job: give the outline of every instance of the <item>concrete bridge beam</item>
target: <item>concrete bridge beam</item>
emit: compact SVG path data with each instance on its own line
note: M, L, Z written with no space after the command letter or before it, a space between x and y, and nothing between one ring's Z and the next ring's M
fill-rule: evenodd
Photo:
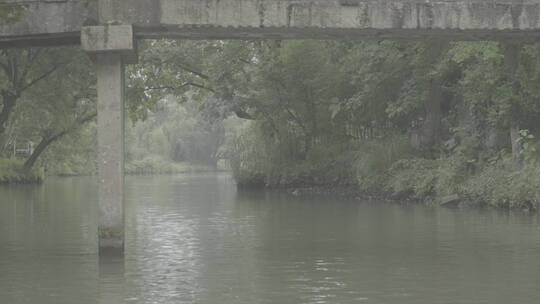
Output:
M131 24L134 28L136 37L140 39L166 38L185 39L304 39L308 38L323 39L398 39L507 40L536 42L540 40L540 0L203 0L4 0L0 0L0 47L23 47L45 45L78 44L81 28L88 25L111 24Z
M124 93L125 87L124 64L132 62L136 59L134 38L131 26L120 25L84 26L81 32L81 44L83 48L94 60L96 66L98 99L97 106L98 160L98 183L99 217L98 232L100 257L111 254L122 255L124 248Z

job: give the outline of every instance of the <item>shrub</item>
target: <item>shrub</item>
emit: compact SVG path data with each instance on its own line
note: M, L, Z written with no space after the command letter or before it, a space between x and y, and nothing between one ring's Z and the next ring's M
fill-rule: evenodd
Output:
M411 195L417 198L423 197L429 195L434 192L434 189L436 177L435 173L437 164L435 160L418 159L398 160L390 169L388 175L388 179L386 183L386 189L397 194L402 194Z
M35 168L27 170L23 168L24 160L8 159L0 159L0 183L41 183L44 178L44 172L42 168Z
M469 173L467 159L461 154L457 154L452 156L433 160L427 159L413 159L401 160L395 163L389 171L389 175L387 185L387 189L395 193L402 194L409 194L418 199L431 195L436 195L440 196L462 192L462 183L464 183Z
M538 209L540 200L540 167L533 165L528 165L521 169L517 168L511 158L508 157L486 168L468 180L464 187L464 192L472 199L486 203L493 206L507 208L527 208L535 210Z
M403 136L393 136L383 139L378 139L366 140L357 147L355 151L354 166L358 183L363 190L372 191L379 191L383 188L387 181L388 175L388 171L398 160L410 157L411 150L407 139Z
M270 154L266 148L264 138L260 133L259 128L254 124L246 124L246 126L240 130L236 136L228 145L227 150L233 175L238 185L253 186L261 186L265 185L269 174L268 169L272 167L269 166ZM275 162L273 166L279 166L280 162Z
M181 173L192 172L213 171L214 169L208 166L185 163L174 162L167 160L160 156L154 155L150 155L138 160L133 160L126 163L125 170L126 174L140 175L157 174L166 174Z
M418 199L433 195L442 196L457 193L476 203L484 203L496 207L538 209L540 200L540 166L529 164L523 168L519 169L510 156L504 157L500 160L487 165L474 173L469 166L470 162L460 153L452 156L434 160L422 159L410 159L397 161L389 171L389 175L386 185L387 189L397 194L406 195Z

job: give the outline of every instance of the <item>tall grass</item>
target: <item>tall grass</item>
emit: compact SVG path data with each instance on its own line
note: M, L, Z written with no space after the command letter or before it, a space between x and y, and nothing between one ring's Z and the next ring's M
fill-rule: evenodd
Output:
M510 157L509 157L485 168L479 173L470 178L464 185L463 192L474 200L498 207L509 208L524 208L536 210L540 207L540 167L537 165L530 164L520 169L517 168Z
M41 183L44 178L44 171L40 168L25 170L23 166L24 162L23 160L11 159L0 159L0 183Z
M275 163L271 166L272 160L271 154L264 141L264 136L260 135L258 127L249 125L240 130L234 139L232 140L227 149L233 175L238 185L245 186L262 186L267 184L267 176L271 175L272 169L276 170L280 163Z
M372 192L379 192L383 189L388 177L389 170L393 164L400 160L409 158L412 152L408 143L407 137L396 135L378 139L367 139L359 143L355 150L356 155L354 165L359 186L365 191Z
M139 160L133 160L126 163L125 168L125 173L132 175L167 174L197 172L207 172L216 170L210 166L193 164L185 162L173 162L156 155L152 155Z
M295 149L294 141L275 143L253 125L242 130L228 149L232 170L238 184L243 186L292 187L308 185L313 186L356 185L360 191L372 194L387 195L394 197L423 200L429 197L436 199L447 195L458 194L471 202L499 207L537 209L540 201L540 166L531 162L523 168L516 167L510 156L503 156L497 161L481 164L458 151L432 159L419 157L410 147L407 137L398 135L379 138L367 139L341 146L331 146L322 144L314 147L310 154L305 159L297 159L297 153L287 152Z

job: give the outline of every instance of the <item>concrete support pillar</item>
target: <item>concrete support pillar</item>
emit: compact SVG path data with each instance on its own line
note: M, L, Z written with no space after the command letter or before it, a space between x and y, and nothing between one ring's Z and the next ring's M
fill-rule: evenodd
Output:
M124 86L124 63L135 63L137 57L132 25L99 25L83 27L81 33L81 44L84 50L87 51L96 64L98 101L97 105L98 137L99 221L98 232L100 257L111 255L122 256L124 248Z
M98 101L97 108L98 158L99 198L99 225L98 229L100 254L113 253L123 253L124 243L124 69L122 57L120 53L109 52L96 55Z

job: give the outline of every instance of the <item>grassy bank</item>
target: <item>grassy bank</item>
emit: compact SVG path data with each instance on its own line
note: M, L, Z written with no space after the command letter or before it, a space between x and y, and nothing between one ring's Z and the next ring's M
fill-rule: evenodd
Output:
M83 176L96 174L96 170L94 166L71 166L68 164L45 169L41 167L34 168L26 171L23 167L24 161L13 159L0 159L0 184L21 183L42 183L46 176ZM164 160L158 157L148 157L141 160L137 160L126 162L125 169L125 173L129 175L142 175L171 174L197 172L210 172L218 170L212 166L182 162L173 162Z
M540 207L540 167L532 164L519 168L513 163L510 157L505 157L492 163L475 170L469 167L466 161L456 156L434 160L418 159L401 160L395 163L386 174L383 190L394 195L411 198L416 200L425 201L431 198L435 203L441 202L441 198L453 195L459 196L461 201L466 201L470 204L493 206L498 208L536 210Z
M133 160L126 163L125 168L126 174L135 175L169 174L196 172L207 172L216 171L216 168L207 165L187 163L188 162L172 162L159 157L151 156L138 160Z
M377 197L381 199L397 201L414 201L432 204L442 204L447 197L457 197L456 203L482 207L487 206L508 209L519 209L531 211L537 211L540 207L540 167L530 165L520 169L515 167L510 160L506 159L485 167L475 172L468 171L454 160L445 158L435 160L429 159L416 158L397 161L384 171L371 175L363 175L361 170L356 173L356 185L353 181L334 178L323 179L311 176L307 177L306 170L291 167L286 174L273 178L281 183L266 183L265 175L259 174L256 179L240 179L238 183L241 188L261 187L279 189L288 189L294 194L330 194L350 196ZM245 173L242 178L249 177ZM288 179L293 183L285 183Z
M355 171L358 181L358 185L363 191L400 199L410 199L423 202L442 203L445 197L453 196L459 197L459 201L478 206L490 206L499 208L537 210L540 206L540 167L536 161L527 162L522 166L518 166L508 153L501 151L482 161L467 155L465 152L455 152L447 155L443 154L437 158L420 157L410 149L406 141L395 139L374 141L360 148L358 152L359 157L355 161Z
M24 162L22 160L8 159L0 159L0 184L21 183L41 183L44 178L44 173L42 169L37 169L25 170L23 166Z
M240 187L258 187L299 189L300 193L307 193L314 191L319 193L323 189L346 187L350 193L352 187L357 187L357 194L395 200L410 200L435 204L442 203L447 197L455 197L456 203L464 203L471 205L511 209L538 210L540 206L540 166L533 161L517 167L510 154L502 152L483 162L473 159L459 152L432 158L420 155L409 147L406 139L397 137L367 141L359 145L350 147L349 151L332 158L324 158L317 161L308 159L291 162L272 161L271 155L264 159L256 157L262 154L255 151L245 159L233 162L233 173Z

